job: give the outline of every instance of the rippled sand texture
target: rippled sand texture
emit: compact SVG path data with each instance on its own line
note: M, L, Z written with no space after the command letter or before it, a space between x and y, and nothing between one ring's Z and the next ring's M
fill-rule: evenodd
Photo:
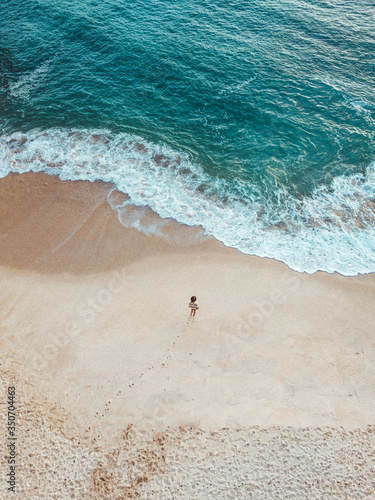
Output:
M350 431L329 427L314 428L282 427L246 427L239 429L222 429L212 432L185 426L169 428L157 433L147 432L129 425L123 430L122 437L111 450L104 450L97 442L97 437L88 428L82 437L62 407L48 405L33 383L11 375L15 368L4 368L4 361L1 369L2 393L6 392L5 380L11 378L16 382L18 402L19 452L17 476L17 499L37 500L41 498L62 499L114 499L139 498L176 499L303 499L351 499L374 498L375 490L375 425ZM2 458L2 472L7 468Z

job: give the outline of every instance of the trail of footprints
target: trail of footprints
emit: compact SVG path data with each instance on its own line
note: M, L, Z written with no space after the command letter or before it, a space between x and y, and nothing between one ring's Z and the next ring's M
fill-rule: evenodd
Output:
M180 334L177 335L171 347L167 349L166 353L159 362L161 367L167 367L166 361L171 358L170 353L171 348L174 347L181 336L186 333L189 327L193 322L190 316ZM145 373L142 373L137 377L141 380L145 380L141 377L144 377L146 373L151 373L157 363L148 367L144 371ZM108 411L109 413L111 401L108 401L105 405L104 409L100 416L103 418ZM132 382L127 385L131 388L135 388L136 382ZM116 394L116 396L120 396L122 392L120 389ZM100 412L96 412L95 417L99 416Z
M171 359L170 351L172 347L174 347L179 338L184 334L185 334L188 329L188 327L192 324L193 320L189 317L181 333L176 336L175 340L172 344L171 348L169 348L168 348L166 353L162 358L160 362L160 366L162 367L166 367L167 365L167 360ZM149 372L155 368L155 365L152 365L147 368L146 368L145 372ZM143 372L137 377L140 379L145 376ZM135 386L135 382L133 382L129 384L131 388Z

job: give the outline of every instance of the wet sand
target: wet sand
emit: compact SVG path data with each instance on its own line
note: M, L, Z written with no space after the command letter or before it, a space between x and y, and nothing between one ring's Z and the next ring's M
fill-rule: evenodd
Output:
M19 498L250 498L353 498L374 497L374 418L375 356L373 306L375 290L374 274L349 278L320 272L311 276L294 272L279 262L244 255L210 238L204 238L199 228L182 227L172 221L160 226L158 217L150 211L141 216L159 237L124 228L106 200L113 187L103 183L65 182L45 174L10 175L0 181L0 299L0 352L3 386L16 384L19 408ZM188 320L188 301L192 294L197 295L200 309L194 322ZM131 217L138 210L135 206L125 217Z

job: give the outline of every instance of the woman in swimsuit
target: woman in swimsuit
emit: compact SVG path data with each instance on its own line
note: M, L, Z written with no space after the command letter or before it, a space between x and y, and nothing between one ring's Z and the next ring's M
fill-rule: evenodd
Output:
M191 309L190 317L195 317L196 311L199 307L196 301L198 299L194 296L192 296L190 301L189 306Z

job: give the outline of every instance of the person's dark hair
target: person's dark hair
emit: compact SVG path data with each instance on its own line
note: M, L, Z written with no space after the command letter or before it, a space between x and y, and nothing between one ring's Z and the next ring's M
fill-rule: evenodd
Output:
M194 296L191 297L191 302L195 302L196 301L196 297Z

